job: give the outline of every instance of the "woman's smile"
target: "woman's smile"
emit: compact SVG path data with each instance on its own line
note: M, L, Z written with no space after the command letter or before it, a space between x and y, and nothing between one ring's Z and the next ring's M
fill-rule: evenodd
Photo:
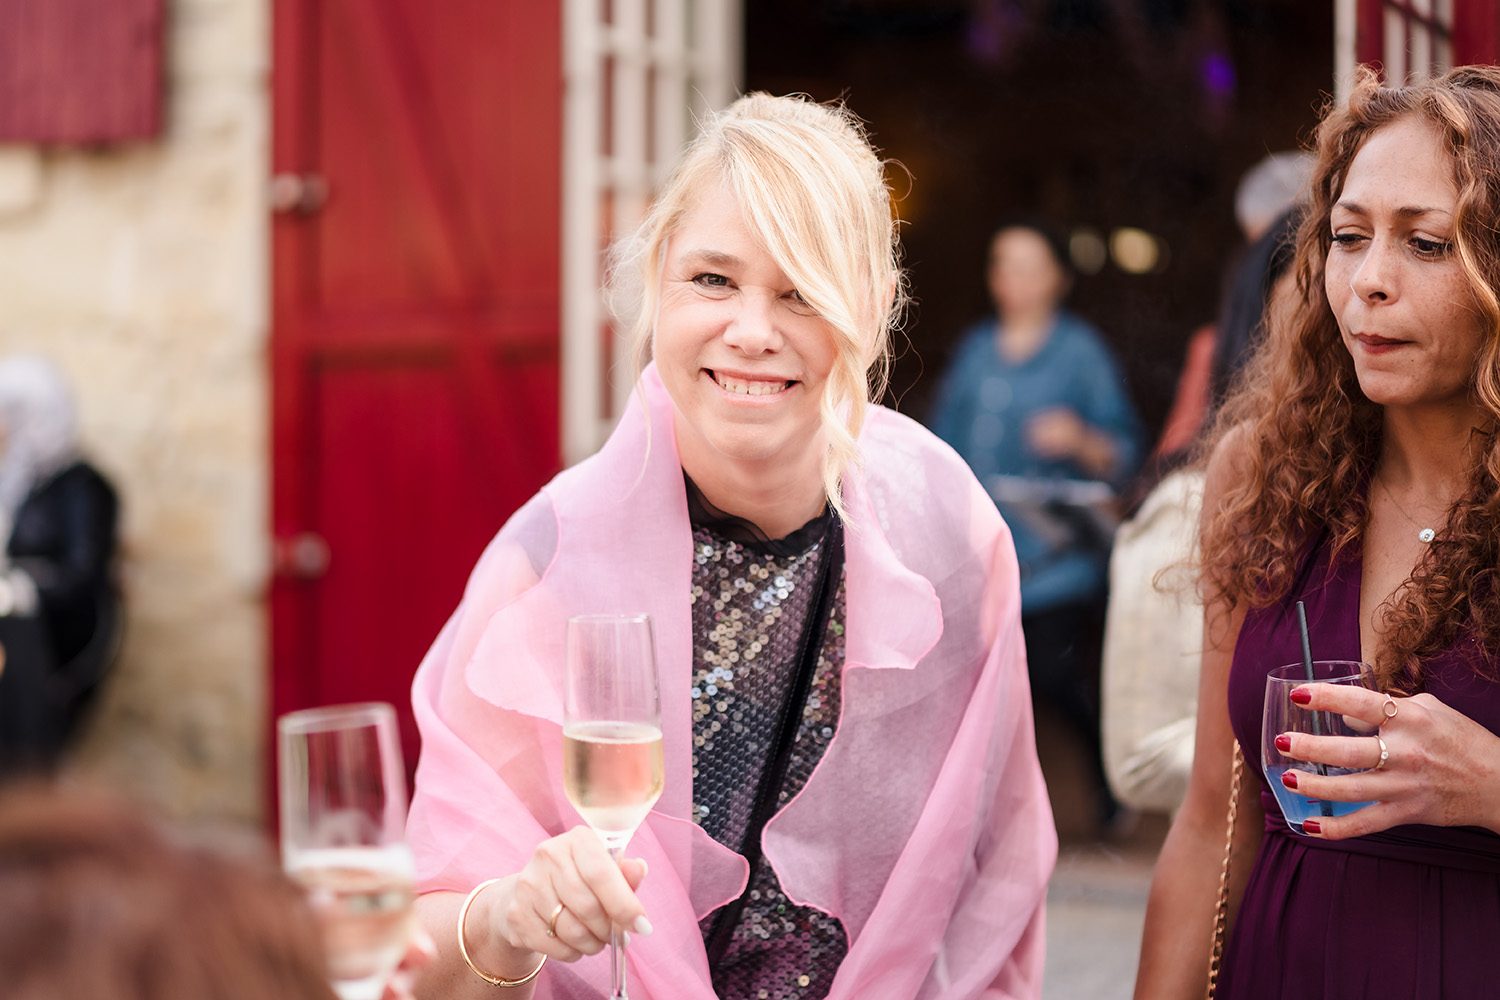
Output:
M736 373L720 369L704 369L705 373L712 379L725 394L739 401L746 400L773 402L785 397L788 392L800 384L796 380L763 375L755 376Z

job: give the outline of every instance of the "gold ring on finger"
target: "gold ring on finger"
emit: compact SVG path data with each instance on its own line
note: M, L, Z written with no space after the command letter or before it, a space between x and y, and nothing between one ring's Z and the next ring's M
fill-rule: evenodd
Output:
M1379 758L1373 768L1376 771L1382 770L1386 765L1389 759L1390 754L1386 743L1382 737L1377 733L1373 735L1377 742L1379 750Z
M560 901L553 910L550 917L547 922L547 937L552 938L557 938L557 922L561 915L565 909L565 905Z
M1399 705L1393 696L1387 693L1382 704L1382 719L1379 725L1383 725L1397 716L1399 709Z

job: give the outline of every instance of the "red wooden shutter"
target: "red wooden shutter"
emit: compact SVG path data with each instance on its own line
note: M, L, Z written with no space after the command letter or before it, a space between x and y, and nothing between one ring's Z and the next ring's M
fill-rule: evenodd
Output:
M83 144L155 137L161 126L164 0L0 0L0 141Z

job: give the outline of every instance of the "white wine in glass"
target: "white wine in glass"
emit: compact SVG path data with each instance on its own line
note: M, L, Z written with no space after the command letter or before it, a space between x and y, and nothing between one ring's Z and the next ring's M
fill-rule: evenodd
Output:
M565 779L567 797L587 823L605 842L607 847L623 849L661 795L663 784L662 732L658 726L638 723L600 721L572 723L564 729Z
M414 924L414 860L403 838L406 807L405 775L392 707L381 703L306 710L279 719L281 835L284 868L304 889L321 927L333 990L344 1000L378 1000L408 947Z
M651 618L643 614L578 616L568 619L564 735L564 787L568 798L585 822L598 834L617 863L632 836L662 794L664 771L658 683ZM611 1000L627 1000L624 939L618 931L611 934Z

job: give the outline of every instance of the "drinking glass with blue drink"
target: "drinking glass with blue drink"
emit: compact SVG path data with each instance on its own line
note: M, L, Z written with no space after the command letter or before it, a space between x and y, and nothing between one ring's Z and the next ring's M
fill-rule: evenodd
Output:
M1284 733L1326 736L1369 736L1374 730L1337 712L1313 710L1291 702L1290 691L1310 681L1378 688L1371 666L1358 661L1319 660L1311 662L1311 677L1306 663L1295 663L1275 668L1267 675L1261 739L1261 755L1263 771L1290 828L1300 834L1304 833L1303 822L1310 818L1346 815L1372 803L1367 801L1351 802L1312 799L1286 786L1281 777L1288 770L1327 775L1339 775L1368 770L1362 767L1346 768L1294 759L1279 752L1275 744L1276 737Z

